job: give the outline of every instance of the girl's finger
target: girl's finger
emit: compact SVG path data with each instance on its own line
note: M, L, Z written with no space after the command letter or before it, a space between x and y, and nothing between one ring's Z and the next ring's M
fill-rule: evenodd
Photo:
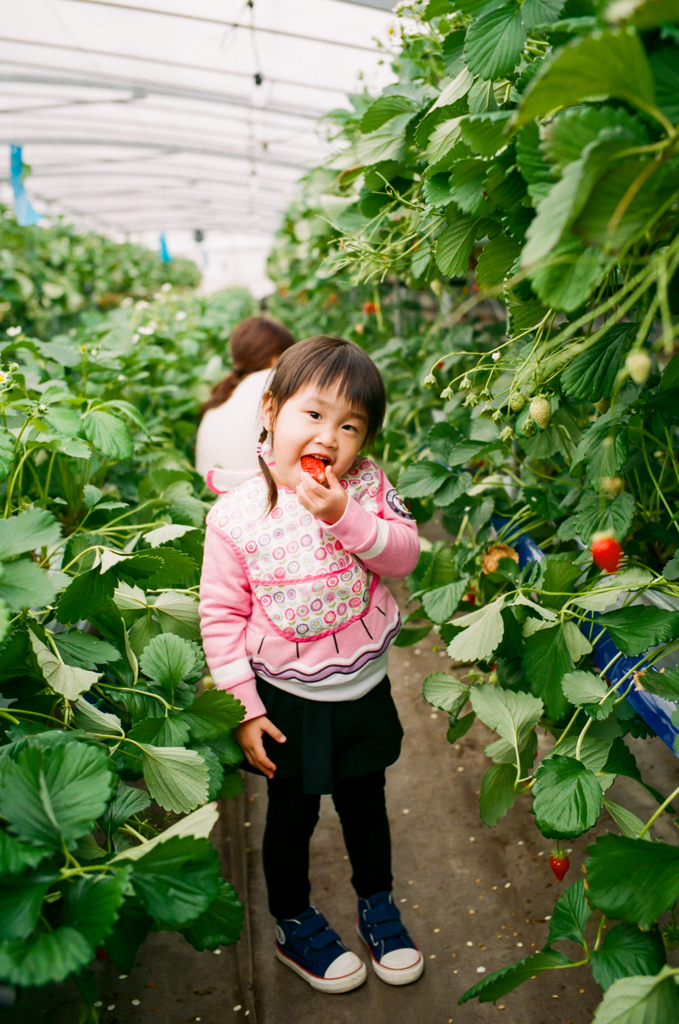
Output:
M264 731L278 742L282 743L286 742L286 737L274 724L269 721L265 725L263 722L263 727Z

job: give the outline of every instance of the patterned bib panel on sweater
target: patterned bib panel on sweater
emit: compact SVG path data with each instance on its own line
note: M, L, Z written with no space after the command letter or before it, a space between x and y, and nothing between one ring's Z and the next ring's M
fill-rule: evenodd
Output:
M346 551L318 519L301 505L296 493L280 487L277 505L269 516L265 515L268 498L267 486L261 474L222 496L208 515L208 522L227 538L236 550L245 569L254 594L268 619L277 632L291 641L306 642L339 631L366 613L378 578L363 566L359 558ZM357 460L340 482L351 498L368 511L378 513L382 483L380 469L368 459Z

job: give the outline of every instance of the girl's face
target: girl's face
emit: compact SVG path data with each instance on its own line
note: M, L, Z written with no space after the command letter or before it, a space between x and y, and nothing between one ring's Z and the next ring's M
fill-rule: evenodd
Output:
M303 455L315 455L331 465L336 478L341 478L354 462L365 440L367 429L367 415L362 411L355 411L334 389L323 389L313 383L299 390L281 407L274 423L271 414L271 402L265 397L263 408L263 424L269 433L273 432L273 453L275 461L272 474L277 484L295 489L300 482L302 469L299 461Z

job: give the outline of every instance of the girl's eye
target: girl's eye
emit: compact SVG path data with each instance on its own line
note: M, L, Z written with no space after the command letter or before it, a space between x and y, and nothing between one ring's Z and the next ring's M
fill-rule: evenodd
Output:
M310 411L309 414L312 418L316 419L320 419L321 417L319 413L314 411Z
M343 428L344 430L349 431L356 433L356 427L352 425L348 424L345 424Z

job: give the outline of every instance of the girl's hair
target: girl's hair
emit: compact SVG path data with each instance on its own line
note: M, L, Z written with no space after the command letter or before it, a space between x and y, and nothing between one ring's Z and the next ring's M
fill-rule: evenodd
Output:
M313 383L321 389L336 389L339 397L345 400L353 409L367 413L367 428L365 444L371 444L379 433L386 410L386 393L384 383L377 367L365 351L356 343L341 338L318 336L300 342L283 354L277 364L268 390L264 397L269 403L273 429L282 406L301 389ZM259 455L259 464L268 486L269 496L268 514L276 505L278 494L276 484L263 457ZM260 437L260 444L266 440L268 432L264 428Z
M272 361L295 343L295 339L280 323L262 316L253 316L239 323L232 332L230 342L232 361L232 372L213 387L210 397L201 406L200 415L201 419L209 409L220 406L229 398L241 380L249 374L268 368Z

